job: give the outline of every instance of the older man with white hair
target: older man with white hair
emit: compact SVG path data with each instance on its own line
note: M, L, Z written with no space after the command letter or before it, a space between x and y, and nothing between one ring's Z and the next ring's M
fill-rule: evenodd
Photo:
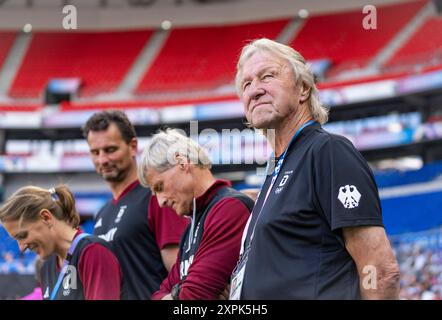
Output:
M253 211L251 219L245 232L239 263L232 276L230 295L232 299L398 299L399 279L398 265L383 227L380 202L377 187L372 173L363 157L346 138L328 133L321 127L328 119L327 110L321 105L314 78L303 57L291 47L266 39L258 39L243 47L237 66L236 84L238 93L243 103L246 117L251 126L268 132L273 129L274 139L273 147L276 166L268 166L269 171Z
M156 299L172 299L177 300L200 299L217 299L224 289L236 264L239 254L242 233L253 206L253 201L245 195L231 188L230 182L223 180L217 180L211 173L211 163L206 151L195 142L172 128L154 135L150 143L144 150L138 170L138 175L142 184L150 187L157 197L160 206L173 208L177 214L191 218L191 223L185 232L181 241L177 261L157 292L151 298Z

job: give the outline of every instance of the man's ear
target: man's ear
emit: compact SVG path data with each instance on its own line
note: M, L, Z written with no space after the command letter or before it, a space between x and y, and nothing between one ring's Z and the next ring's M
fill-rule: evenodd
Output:
M190 168L190 163L188 158L178 153L175 154L175 159L176 163L179 167L180 169L185 171L188 172Z
M39 216L41 220L42 220L44 224L49 225L47 226L52 227L54 219L54 217L52 213L47 209L43 209L39 212Z
M130 151L131 149L132 156L136 157L138 150L138 142L136 137L133 137L129 143Z
M299 96L300 103L302 103L306 102L309 98L311 90L311 87L304 83L302 83L302 85L300 89L300 98Z

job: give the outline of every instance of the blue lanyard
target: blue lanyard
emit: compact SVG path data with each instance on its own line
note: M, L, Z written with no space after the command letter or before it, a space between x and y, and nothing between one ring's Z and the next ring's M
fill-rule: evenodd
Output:
M273 186L273 184L278 176L288 150L293 143L304 128L314 123L315 122L314 120L310 120L299 128L294 135L290 141L288 145L279 159L273 173L271 186ZM270 157L273 158L274 154L273 152ZM267 173L268 171L268 167L266 171ZM271 188L272 187L268 188L271 189Z
M67 257L64 261L63 267L62 268L60 272L55 286L54 287L50 297L50 300L54 300L57 292L58 292L60 286L65 274L67 270L68 263L68 257L72 255L79 241L84 238L88 236L89 236L89 234L83 233L79 235L73 240L68 252Z
M249 245L250 245L253 238L257 222L266 202L269 195L278 176L286 156L288 150L293 143L304 128L316 122L314 120L310 120L299 128L294 135L290 141L288 145L279 159L273 173L271 182L269 188L268 188L262 205L257 218L255 222L253 230L250 238ZM271 160L275 154L273 152L270 158ZM267 167L266 172L268 173L269 168L268 164Z

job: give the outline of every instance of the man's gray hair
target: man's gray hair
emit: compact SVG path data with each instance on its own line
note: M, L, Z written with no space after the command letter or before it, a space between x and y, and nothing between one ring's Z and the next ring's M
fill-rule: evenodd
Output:
M186 136L181 134L180 130L170 128L165 130L161 130L157 133L153 135L150 142L144 149L142 153L141 160L138 166L138 177L142 186L148 186L145 174L148 169L152 169L160 173L161 173L173 167L177 164L176 156L179 155L186 157L191 163L200 167L210 169L212 164L208 155L207 151L193 140Z
M277 57L287 60L292 66L295 76L295 80L297 84L304 83L310 88L310 93L308 101L311 114L315 120L322 124L326 123L328 120L328 109L320 103L318 88L316 87L313 73L308 66L303 56L298 52L289 46L262 37L261 39L255 40L243 47L237 65L237 70L235 82L237 93L240 97L242 93L241 82L243 65L251 56L257 52L265 52Z

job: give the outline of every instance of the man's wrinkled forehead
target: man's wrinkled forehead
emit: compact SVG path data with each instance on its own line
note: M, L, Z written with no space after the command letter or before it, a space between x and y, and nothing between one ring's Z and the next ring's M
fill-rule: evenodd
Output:
M171 169L168 169L164 171L161 172L153 168L147 167L145 175L147 184L151 187L160 182L164 180L164 175Z
M252 76L263 72L269 69L280 71L284 71L291 72L292 68L289 61L273 53L265 51L256 51L245 59L242 65L241 69L238 70L238 75L237 79L239 84L243 83L245 79L252 77Z

